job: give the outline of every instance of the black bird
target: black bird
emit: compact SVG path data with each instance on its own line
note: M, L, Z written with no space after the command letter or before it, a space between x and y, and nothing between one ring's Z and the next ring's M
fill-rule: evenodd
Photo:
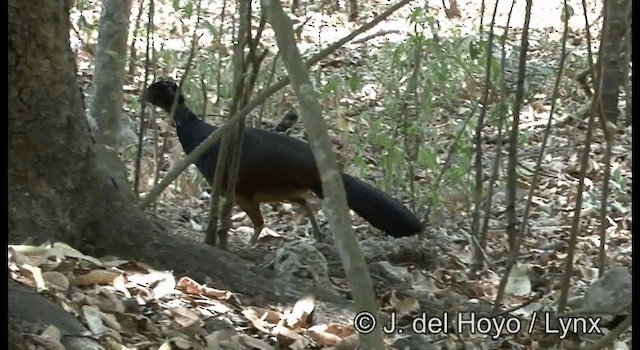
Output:
M314 235L318 238L320 233L312 210L307 206L306 196L310 190L321 198L323 197L321 181L314 157L308 144L295 138L276 132L252 128L245 128L239 171L235 193L236 203L249 217L254 227L251 243L255 243L265 224L260 209L260 203L280 202L287 201L305 206L314 227ZM417 217L399 202L381 191L354 177L342 173L347 198L348 206L375 227L394 237L410 236L421 231L423 227ZM186 105L184 97L180 94L174 116L178 138L185 152L189 154L208 136L217 128L199 119ZM148 102L170 113L177 89L177 83L170 81L157 81L148 86L145 98ZM196 160L195 164L210 184L212 184L220 147L219 141L213 145ZM227 180L223 179L223 188Z

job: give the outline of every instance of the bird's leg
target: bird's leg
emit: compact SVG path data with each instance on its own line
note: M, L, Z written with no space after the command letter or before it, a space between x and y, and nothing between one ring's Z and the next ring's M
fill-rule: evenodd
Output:
M251 238L250 239L250 244L253 245L256 243L259 236L264 226L263 224L257 225L254 224L254 232Z
M295 198L290 200L290 201L300 205L305 209L306 214L308 217L312 226L313 231L313 235L316 241L324 241L324 237L316 219L314 212L309 202L306 198Z
M305 201L304 207L312 226L314 238L318 241L320 242L324 241L325 238L321 230L317 221L313 210L309 202Z
M236 202L239 206L249 217L254 227L254 232L250 240L250 244L255 244L261 232L264 227L264 221L260 209L259 203L254 201L252 198L248 198L239 194L236 194Z

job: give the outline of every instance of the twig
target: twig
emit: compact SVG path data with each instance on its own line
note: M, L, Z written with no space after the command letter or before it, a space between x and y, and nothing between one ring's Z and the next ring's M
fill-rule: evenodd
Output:
M130 47L130 56L128 72L130 76L134 74L136 58L137 57L135 45L137 40L137 35L140 25L143 12L144 0L140 0L139 5L138 14L136 19L132 36L132 39Z
M390 34L398 34L403 33L399 30L382 30L375 33L371 34L359 39L353 41L352 43L355 44L359 44L364 43L376 37L380 36L384 36Z
M134 192L139 195L139 187L141 162L145 124L146 101L142 98L139 129L138 134L138 146L136 154L134 176ZM151 33L153 29L154 0L150 0L148 14L148 18L146 36L145 70L145 83L143 87L143 94L146 93L146 87L148 80L150 68L150 51L152 43Z
M632 322L632 308L629 308L629 313L627 317L616 327L610 332L602 338L586 349L588 350L597 350L602 349L612 341L617 338L631 326Z

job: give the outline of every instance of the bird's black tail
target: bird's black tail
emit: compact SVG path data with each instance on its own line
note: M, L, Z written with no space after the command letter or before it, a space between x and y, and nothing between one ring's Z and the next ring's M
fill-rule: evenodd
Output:
M417 233L422 230L422 225L417 217L402 204L381 191L362 181L349 175L343 174L342 176L347 196L348 206L372 225L393 237L400 237L409 236Z

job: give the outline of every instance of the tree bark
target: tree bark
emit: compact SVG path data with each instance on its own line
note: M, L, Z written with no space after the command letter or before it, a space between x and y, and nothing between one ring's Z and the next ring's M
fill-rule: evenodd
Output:
M162 269L172 269L177 275L186 273L202 282L209 276L220 287L251 295L264 295L266 300L291 297L300 293L290 287L273 279L273 271L256 267L248 267L246 263L234 255L170 234L161 222L152 222L140 211L135 209L135 197L126 178L124 166L116 154L93 140L84 117L81 92L75 80L76 70L75 60L69 46L69 13L70 1L50 1L28 2L9 0L9 12L9 158L9 243L62 241L92 256L116 255L126 259L140 259Z
M86 241L98 232L118 224L122 220L114 220L114 214L121 214L118 209L129 193L123 166L111 168L120 163L117 158L95 144L88 130L88 123L83 119L82 96L75 80L76 64L69 48L69 1L51 1L35 2L9 1L9 48L9 145L9 241L16 242L31 239L38 241L49 240L64 240L73 245ZM110 164L100 169L94 159L98 153Z
M295 43L293 30L291 22L283 10L279 0L273 1L261 1L262 8L275 33L276 39L285 67L290 78L293 90L300 105L301 114L309 137L309 144L317 165L321 180L324 197L323 208L334 234L335 243L340 255L351 288L353 292L356 311L361 312L366 311L378 318L379 314L367 265L353 230L348 212L347 198L337 162L331 146L326 123L322 117L322 109L299 51ZM382 331L377 327L368 334L359 334L365 349L385 349Z
M112 147L117 150L120 142L122 111L122 88L125 78L125 69L131 0L105 0L102 4L102 12L98 42L96 46L95 67L90 95L91 97L90 116L96 120L103 143Z
M69 47L69 18L70 0L27 1L9 0L9 55L9 153L9 226L8 235L10 243L62 241L92 256L116 255L122 258L142 260L159 269L171 269L177 275L187 274L202 283L208 277L217 288L227 289L243 295L243 301L262 306L268 302L291 303L303 294L312 293L320 300L331 301L321 309L334 308L336 314L352 308L350 302L332 293L323 293L309 280L300 279L294 283L279 280L273 270L253 265L232 254L171 234L162 224L148 219L135 205L135 196L126 178L124 166L115 152L97 143L92 136L85 118L81 91L77 85L75 59ZM76 323L63 324L68 320L62 308L56 308L35 292L9 288L10 302L9 349L21 349L26 347L24 332L37 334L38 330L24 325L35 321L52 324L61 329L71 329L70 334L82 330ZM52 316L44 320L41 314L46 306ZM88 349L94 345L77 345L68 348Z
M596 90L600 90L601 96L601 105L604 119L614 124L617 123L619 113L618 107L620 88L624 80L629 78L625 76L625 65L629 64L624 53L625 49L625 37L629 32L628 27L630 3L628 0L609 0L604 2L603 15L604 18L601 42L602 47L600 60L602 61L602 69L596 71L596 83L601 83L601 88Z

